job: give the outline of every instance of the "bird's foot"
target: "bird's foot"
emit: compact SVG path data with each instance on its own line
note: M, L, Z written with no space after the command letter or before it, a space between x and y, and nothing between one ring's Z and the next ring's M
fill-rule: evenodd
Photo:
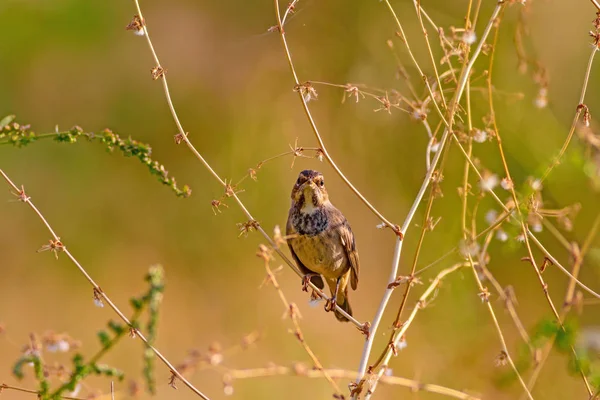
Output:
M311 282L312 277L317 276L319 275L317 274L307 274L303 276L302 281L302 291L307 292L308 292L309 286L310 280Z
M336 298L335 296L330 299L328 299L326 303L324 308L326 312L334 311L335 310L337 305Z

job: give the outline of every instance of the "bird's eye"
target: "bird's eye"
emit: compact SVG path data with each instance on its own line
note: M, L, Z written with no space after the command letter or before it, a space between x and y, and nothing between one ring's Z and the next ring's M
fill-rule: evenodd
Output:
M300 185L301 183L301 178L300 176L297 180L296 185Z
M318 183L320 187L323 187L324 185L324 181L322 178Z

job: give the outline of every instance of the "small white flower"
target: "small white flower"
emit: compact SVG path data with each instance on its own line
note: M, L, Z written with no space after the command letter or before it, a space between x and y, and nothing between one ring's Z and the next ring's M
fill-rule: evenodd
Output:
M468 240L462 239L459 244L459 251L460 253L465 259L469 257L469 256L473 258L477 256L480 250L480 245L475 241Z
M523 234L521 234L523 233L519 234L516 238L517 241L522 243L525 242L525 238Z
M490 225L492 225L497 219L498 213L496 210L492 209L491 209L486 213L485 217L485 221Z
M463 34L462 40L465 44L470 45L474 44L476 42L477 38L477 37L474 31L468 30Z
M101 298L95 298L94 301L95 306L100 307L98 308L102 308L104 307L104 303L102 302Z
M499 228L496 232L496 239L497 239L502 242L506 242L508 239L508 235L504 230L500 229Z
M221 353L211 353L209 359L209 363L214 366L214 365L218 365L222 363L224 357L223 356Z
M541 223L539 222L534 223L536 224L531 225L531 227L532 231L538 233L542 231L543 229L543 227Z
M475 129L474 133L473 134L473 140L478 143L482 143L486 141L488 136L487 137L487 133L485 130Z
M439 142L432 144L431 148L430 146L431 152L435 153L439 150L440 144Z
M535 179L531 181L531 188L536 191L541 191L543 187L542 183L540 179Z
M506 177L502 179L500 183L501 187L505 190L510 190L513 188L513 184L512 180L511 180Z
M491 191L498 185L500 181L497 175L495 174L488 174L486 177L484 173L484 177L480 180L479 185L481 190L485 192L486 191Z
M68 352L70 348L70 344L65 340L61 339L54 342L50 343L46 346L47 351L52 352Z
M538 108L544 108L546 107L548 103L547 94L547 89L545 88L540 88L540 89L536 98L534 101L534 105Z
M393 370L390 368L386 368L384 374L386 376L392 376L393 374Z
M400 341L398 343L397 348L398 350L402 350L406 348L407 348L407 342L405 338L403 336Z
M224 393L226 396L230 396L233 395L234 391L233 386L231 385L227 385L225 386L224 387Z
M376 228L379 229L384 229L386 226L387 225L383 222L379 223L381 224L376 225Z
M144 29L140 29L138 30L134 30L134 35L139 36L144 36L145 34L145 33Z

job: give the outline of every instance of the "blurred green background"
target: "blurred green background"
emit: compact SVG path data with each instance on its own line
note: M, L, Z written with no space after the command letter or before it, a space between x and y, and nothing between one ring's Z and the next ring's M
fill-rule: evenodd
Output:
M178 199L135 160L107 152L99 144L82 142L72 145L41 141L22 149L0 145L0 167L28 193L63 241L118 306L127 310L128 299L145 291L144 274L156 262L165 266L167 281L156 346L177 365L192 348L204 352L216 341L225 349L236 346L245 334L259 330L262 339L249 349L226 356L222 364L233 369L311 361L291 332L275 289L261 285L266 273L255 253L263 238L255 233L239 238L237 224L245 219L233 201L216 216L211 210L211 201L222 196L222 189L184 146L173 144L175 129L160 84L151 80L152 59L144 39L124 30L135 11L133 2L3 0L0 4L0 114L14 114L39 134L78 125L94 133L106 128L153 146L153 157L163 163L180 184L189 184L194 192L190 199ZM317 146L298 99L278 35L266 31L275 21L272 1L142 1L143 12L161 62L166 67L175 108L193 143L221 176L236 181L261 160L289 150L288 143ZM508 7L502 23L494 73L496 88L504 93L522 93L524 98L496 95L499 127L517 188L530 176L539 176L565 140L576 107L590 50L588 34L595 12L590 2L580 1L535 1L529 9L527 49L546 67L550 77L548 108L538 109L533 104L539 88L528 74L519 74L513 41L520 6ZM0 337L0 382L34 388L30 373L23 383L11 376L11 369L30 333L65 332L82 341L82 354L90 356L99 349L95 334L114 316L110 309L93 307L91 287L66 258L36 252L50 237L40 221L5 190L0 211L0 321L6 330ZM343 90L318 86L319 99L309 104L330 152L350 179L386 217L401 224L424 177L427 137L423 127L401 111L373 112L379 105L371 100L341 102ZM515 398L522 392L517 383L497 385L498 378L508 367L493 367L501 347L487 311L481 304L471 272L465 269L444 281L434 302L420 313L407 334L408 347L392 360L393 374L468 391L495 399ZM396 78L396 62L385 41L392 38L420 93L425 89L395 33L396 28L383 2L303 1L285 29L300 78L343 84L350 82L407 93L405 84ZM359 289L350 297L358 320L371 321L387 282L395 240L389 231L376 230L377 220L328 167L317 160L284 158L265 165L258 173L258 182L244 181L241 198L266 231L285 225L291 188L300 169L310 168L323 171L333 203L345 213L355 233L362 264ZM306 340L326 367L357 370L364 339L352 325L339 323L319 305L311 308L296 276L286 267L277 276L288 299L299 305ZM558 208L579 202L583 207L566 238L582 242L598 212L598 194L581 168L584 146L575 139L564 162L544 185L546 208ZM518 312L529 331L551 313L531 267L520 261L526 251L512 239L506 244L493 241L490 268L503 285L514 285L519 302ZM461 232L458 190L464 160L453 147L445 170L444 197L434 202L433 217L442 217L437 229L427 235L419 266L425 266L458 244ZM331 388L325 380L288 376L234 381L234 398L331 398ZM539 399L585 398L585 390L579 378L569 374L567 356L553 352L533 394ZM102 361L123 369L128 378L116 388L125 395L131 379L141 382L142 345L127 338ZM393 2L419 61L429 76L433 73L411 1ZM463 26L467 1L423 1L431 17L443 28ZM221 370L206 369L190 375L190 380L213 399L224 398ZM169 370L157 364L158 399L195 398L181 383L177 392L168 387ZM497 295L492 301L515 359L522 344ZM420 209L406 238L400 273L410 269L423 215ZM488 168L502 176L496 143L477 144L474 155ZM581 280L600 291L597 241L583 266ZM396 292L380 329L373 354L380 354L402 295ZM561 306L567 281L555 268L544 273L556 306ZM406 388L380 385L376 398L438 398L430 393L411 394ZM597 68L593 68L586 102L594 118L599 101ZM579 319L582 329L599 328L598 309L590 304ZM570 255L545 231L539 237L566 266ZM80 396L110 387L107 379L90 379ZM454 255L423 274L424 282L459 259ZM471 97L477 114L486 113L487 99L476 91ZM494 4L485 0L476 32L480 35ZM47 363L68 363L70 355L45 353ZM485 198L480 207L481 221L494 202ZM7 399L28 399L33 395L4 392ZM412 307L423 287L418 286L407 303ZM480 75L489 60L484 56L474 75ZM437 52L435 32L429 30Z

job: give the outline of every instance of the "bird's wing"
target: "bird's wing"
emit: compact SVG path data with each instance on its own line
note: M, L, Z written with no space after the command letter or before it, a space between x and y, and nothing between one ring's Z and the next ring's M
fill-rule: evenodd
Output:
M354 235L348 222L346 219L340 227L340 237L341 241L346 253L347 258L350 264L351 270L351 280L350 280L352 289L356 290L358 284L359 270L359 258L355 243Z
M292 242L291 238L287 237L287 241L290 252L299 269L301 273L305 275L310 274L314 274L314 272L307 268L300 260L293 249ZM324 282L320 276L314 276L311 278L311 282L320 289L324 289ZM286 236L291 236L298 234L293 228L291 222L291 218L289 218L286 227Z

